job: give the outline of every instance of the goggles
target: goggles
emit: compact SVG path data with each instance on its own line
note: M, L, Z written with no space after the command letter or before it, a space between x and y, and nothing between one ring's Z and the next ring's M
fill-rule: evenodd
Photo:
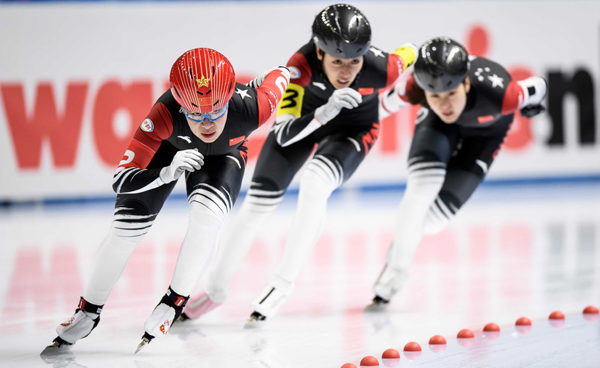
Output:
M189 111L182 107L181 109L185 116L191 120L200 123L206 119L212 122L216 121L223 116L227 111L228 107L228 103L220 108L211 112L205 113L198 113Z

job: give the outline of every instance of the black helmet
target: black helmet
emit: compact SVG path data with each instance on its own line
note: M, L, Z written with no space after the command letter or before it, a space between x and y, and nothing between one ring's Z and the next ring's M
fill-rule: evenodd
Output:
M316 16L312 26L313 40L316 45L326 53L339 58L347 59L359 57L367 53L369 49L371 38L371 28L369 23L365 16L356 8L350 5L344 4L337 4L329 6L324 9Z
M464 47L452 39L445 37L430 39L420 47L417 59L414 65L414 76L417 84L424 90L437 93L447 91L456 87L465 80L470 64L467 52Z

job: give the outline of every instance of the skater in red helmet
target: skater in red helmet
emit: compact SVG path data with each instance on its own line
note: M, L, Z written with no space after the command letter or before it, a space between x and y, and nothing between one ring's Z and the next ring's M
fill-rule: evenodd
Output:
M113 188L117 194L113 221L109 232L100 245L87 285L73 317L57 327L58 336L44 352L70 347L79 340L89 335L99 322L102 309L133 251L151 227L167 198L181 177L185 180L190 210L188 229L182 245L169 288L145 323L145 332L138 350L153 339L166 334L172 324L180 315L196 282L206 269L215 250L217 237L221 224L233 206L239 193L247 157L246 138L271 117L289 82L289 70L285 67L275 68L261 75L247 85L236 83L234 69L228 59L217 51L207 48L196 48L186 52L177 59L171 68L169 89L159 98L137 130L117 169L113 179Z

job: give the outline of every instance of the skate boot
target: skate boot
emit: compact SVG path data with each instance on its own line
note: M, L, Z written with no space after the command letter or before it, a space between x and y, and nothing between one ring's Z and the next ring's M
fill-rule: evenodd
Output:
M376 312L385 310L393 296L407 285L409 279L408 272L404 270L397 269L390 267L386 263L374 286L375 296L371 304L366 307L364 311L371 312Z
M271 280L268 285L257 298L251 304L254 311L244 326L246 328L260 328L266 321L267 317L273 316L283 304L290 297L294 287L293 283L286 281L279 277L275 276Z
M222 303L213 301L210 297L206 292L202 292L201 294L196 297L190 299L183 311L178 321L183 321L191 319L196 319L221 305Z
M54 339L52 344L46 347L41 354L43 355L60 353L60 351L68 350L80 339L87 337L98 324L100 320L100 315L103 306L91 304L81 297L78 307L72 317L68 320L60 324L56 329L58 336Z
M152 341L156 337L162 336L166 335L175 320L179 318L189 298L180 295L176 293L169 287L166 293L154 310L151 316L145 321L145 332L140 343L134 353L138 353L141 349Z

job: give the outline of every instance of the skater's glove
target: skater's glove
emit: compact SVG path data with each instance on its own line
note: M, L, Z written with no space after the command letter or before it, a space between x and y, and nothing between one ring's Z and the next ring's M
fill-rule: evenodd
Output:
M204 156L195 149L187 149L189 150L178 151L175 155L170 165L162 169L160 173L160 178L165 184L177 180L183 173L185 171L193 172L200 169L202 165L204 165Z
M520 105L521 109L520 110L522 116L530 118L539 114L545 111L545 109L541 104L547 93L548 89L548 82L542 77L533 76L523 80L518 81L517 83L521 88L523 92L519 97Z
M249 87L257 89L264 81L268 74L275 70L279 69L280 70L285 74L289 76L289 71L287 67L283 66L279 66L275 68L272 68L261 74L254 79L247 83L245 84Z
M384 93L380 96L379 117L380 120L396 112L410 103L404 100L406 92L407 85L407 81L403 79L398 82L390 91Z
M546 111L545 107L540 104L536 104L538 105L528 105L524 107L520 110L521 115L527 118L530 118L535 116Z
M362 101L362 95L357 91L350 88L342 88L334 91L327 103L315 110L314 118L321 124L325 124L337 116L340 112L342 108L351 109L356 108Z

